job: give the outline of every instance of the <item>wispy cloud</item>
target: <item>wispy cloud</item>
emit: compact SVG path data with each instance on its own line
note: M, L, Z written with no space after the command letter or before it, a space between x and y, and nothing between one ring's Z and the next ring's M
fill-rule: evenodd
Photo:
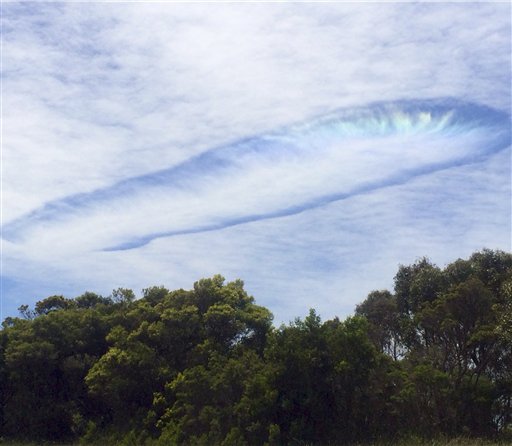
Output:
M240 275L280 315L292 310L294 296L319 286L320 278L328 279L327 292L344 298L347 309L381 282L384 272L394 268L409 255L431 254L444 261L484 246L509 248L510 215L506 187L510 182L510 169L502 165L510 144L510 4L500 4L69 4L4 4L4 117L3 187L5 299L7 312L20 303L40 296L18 296L48 290L76 293L85 287L106 290L120 284L139 288L168 280L187 287L196 278L218 271ZM345 293L347 280L354 285L367 264L374 269L353 292ZM346 310L331 302L321 307L326 315ZM495 216L491 227L481 211ZM381 254L372 255L371 246L381 246ZM280 289L274 301L267 296ZM438 204L451 201L449 210ZM368 215L379 208L379 218ZM436 238L426 228L438 231Z
M455 166L474 162L495 152L507 148L510 142L509 115L489 108L451 100L433 100L378 104L342 111L308 122L206 151L174 167L127 179L106 188L71 196L49 203L6 226L3 232L7 239L24 240L25 233L44 224L45 235L52 230L51 224L56 220L58 237L68 228L88 226L100 218L104 219L105 234L100 242L106 244L121 240L121 244L102 247L107 250L119 250L139 247L156 238L212 231L246 223L297 214L330 203L406 182L418 176ZM143 222L133 209L134 205L143 211ZM125 204L126 209L110 210L121 202Z

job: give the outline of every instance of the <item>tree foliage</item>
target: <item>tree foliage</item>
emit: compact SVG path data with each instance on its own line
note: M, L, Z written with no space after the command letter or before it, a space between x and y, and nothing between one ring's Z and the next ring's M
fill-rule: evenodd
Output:
M34 441L82 439L86 443L133 445L250 445L339 444L413 435L425 437L466 435L480 437L506 436L512 432L512 255L499 251L484 250L440 268L425 258L397 270L394 291L374 291L356 308L354 316L341 321L337 318L323 322L313 309L308 316L278 328L272 327L272 315L266 308L256 305L240 280L227 283L221 275L197 281L191 290L170 291L161 285L144 289L139 300L131 289L117 288L107 298L88 291L74 299L53 295L36 303L34 309L21 305L19 318L7 318L0 333L0 436Z

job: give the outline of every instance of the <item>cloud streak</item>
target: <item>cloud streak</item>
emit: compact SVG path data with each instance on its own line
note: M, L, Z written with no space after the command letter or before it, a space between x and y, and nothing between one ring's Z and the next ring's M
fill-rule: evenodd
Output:
M142 246L157 238L213 231L251 222L293 215L337 201L407 182L415 177L481 160L487 156L508 147L510 140L510 118L506 113L481 105L450 99L416 101L412 100L372 104L368 106L341 110L306 122L209 150L176 166L121 181L109 187L82 194L74 195L52 202L8 224L4 231L7 239L18 240L33 226L54 221L72 221L74 217L97 212L105 213L118 200L156 194L162 197L154 211L160 213L167 208L175 213L190 213L188 199L199 201L194 214L181 224L166 223L171 227L154 233L148 224L144 229L148 233L123 234L124 241L114 246L102 247L108 251L131 249ZM231 190L245 190L229 208L222 209L222 202ZM372 172L376 158L381 165L379 175ZM216 184L214 198L207 190ZM234 213L233 208L245 211ZM121 217L116 212L115 221ZM183 203L181 208L175 203Z

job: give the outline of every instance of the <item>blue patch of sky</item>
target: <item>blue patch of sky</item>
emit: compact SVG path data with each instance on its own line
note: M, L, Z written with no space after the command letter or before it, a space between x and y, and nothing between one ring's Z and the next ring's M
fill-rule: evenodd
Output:
M25 290L26 284L7 276L0 276L1 288L1 294L2 292L1 301L2 315L0 315L0 322L2 321L4 316L8 315L12 316L17 314L18 307L23 304L24 304L26 299L32 300L33 296L32 295L26 296L27 292ZM3 296L9 296L9 299L3 299Z

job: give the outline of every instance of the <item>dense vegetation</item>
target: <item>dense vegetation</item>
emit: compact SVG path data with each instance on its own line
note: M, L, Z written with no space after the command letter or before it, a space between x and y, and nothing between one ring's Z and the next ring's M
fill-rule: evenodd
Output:
M425 258L397 270L393 291L373 291L357 308L353 317L322 322L313 309L305 319L274 329L271 314L245 293L241 280L227 283L219 276L198 281L190 291L153 287L144 290L139 300L130 289L117 289L107 298L88 292L74 299L52 296L38 302L33 310L22 305L19 318L7 318L0 333L0 436L13 439L74 441L79 438L86 443L136 445L252 445L335 444L397 439L412 436L424 438L457 437L505 438L512 434L512 254L485 250L440 269Z

